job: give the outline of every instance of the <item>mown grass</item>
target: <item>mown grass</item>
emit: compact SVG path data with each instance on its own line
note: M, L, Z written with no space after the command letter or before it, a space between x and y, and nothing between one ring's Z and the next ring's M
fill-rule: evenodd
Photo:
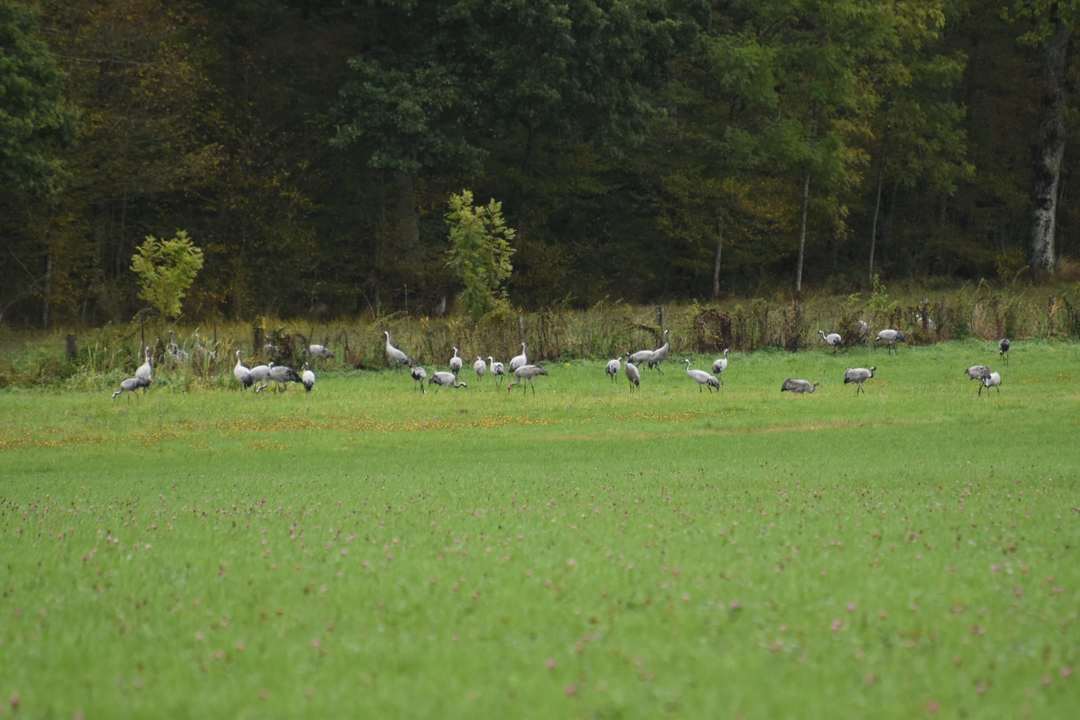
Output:
M323 376L312 395L182 390L161 372L147 397L112 401L102 392L6 391L0 395L0 619L0 714L34 717L391 717L971 717L1071 717L1079 705L1080 523L1080 345L1021 343L1014 348L1001 393L979 399L962 369L978 361L1000 367L991 343L967 342L880 352L734 355L721 396L700 394L673 359L662 377L647 372L639 394L607 382L600 362L553 364L528 398L483 384L420 396L405 373L340 372ZM864 398L840 383L844 366L877 365ZM788 375L824 382L813 396L780 395L779 384Z

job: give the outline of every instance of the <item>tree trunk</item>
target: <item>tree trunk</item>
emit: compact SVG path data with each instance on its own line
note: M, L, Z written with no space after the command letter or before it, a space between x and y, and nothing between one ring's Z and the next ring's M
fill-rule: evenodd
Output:
M1066 139L1065 113L1066 107L1066 61L1071 29L1060 17L1058 6L1055 2L1051 9L1053 33L1043 49L1042 64L1043 85L1039 105L1040 117L1034 161L1033 203L1034 207L1032 228L1030 265L1037 272L1053 272L1056 262L1055 243L1058 190Z
M396 238L399 244L399 250L416 248L419 242L419 221L415 198L415 180L412 175L402 172L395 172L393 179L395 190L395 200L394 221Z
M871 287L873 283L875 261L875 255L878 225L881 204L883 180L885 165L884 152L880 162L877 181L877 185L875 206L873 216L871 238L869 256L869 268L868 283Z
M712 295L714 300L718 300L720 295L720 274L722 255L723 231L722 226L718 221L717 232L717 240L713 271L713 280Z
M47 243L46 244L46 261L42 299L42 316L41 320L43 329L48 329L50 320L50 302L52 287L53 259Z
M807 226L807 218L810 184L810 174L808 171L805 177L803 193L802 212L799 249L797 265L796 294L801 293Z

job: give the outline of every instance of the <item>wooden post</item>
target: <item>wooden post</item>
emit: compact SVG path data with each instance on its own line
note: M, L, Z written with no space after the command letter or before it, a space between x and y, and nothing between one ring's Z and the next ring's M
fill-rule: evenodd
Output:
M67 334L65 338L65 344L66 356L69 361L74 361L77 356L77 345L76 336L73 334Z
M259 353L263 344L263 331L261 327L257 322L253 326L253 343L252 354L255 355Z

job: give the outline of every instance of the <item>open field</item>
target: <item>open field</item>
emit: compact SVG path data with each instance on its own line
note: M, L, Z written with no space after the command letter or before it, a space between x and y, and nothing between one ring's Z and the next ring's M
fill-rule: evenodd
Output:
M4 391L0 406L0 716L37 717L540 717L1072 717L1080 700L1080 345L1020 343L1004 367L991 343L966 342L874 352L733 355L722 395L701 394L673 357L662 378L646 371L640 394L607 382L601 362L555 364L527 398L472 381L468 390L415 393L406 372L345 372L321 377L314 393L180 392L161 372L147 397L109 401L109 392ZM1003 391L980 399L962 369L980 361L1003 371ZM845 366L877 365L864 397L839 383ZM816 395L794 397L778 391L788 375L824 382Z

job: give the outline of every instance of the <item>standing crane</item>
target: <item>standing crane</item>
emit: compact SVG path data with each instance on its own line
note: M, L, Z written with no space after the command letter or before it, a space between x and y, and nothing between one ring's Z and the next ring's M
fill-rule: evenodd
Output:
M385 353L388 365L399 370L402 366L410 365L411 361L408 355L392 344L389 331L384 331L385 339Z
M251 387L253 383L251 370L242 364L241 357L241 351L237 349L236 354L236 364L233 370L234 376L241 386L241 390Z
M505 376L505 368L503 362L495 361L492 356L488 356L489 368L492 375L498 386L501 387L502 378Z
M864 392L863 385L866 381L874 377L876 367L867 368L849 368L845 370L843 384L853 383L857 384L857 394Z
M421 366L415 365L410 368L410 374L415 384L419 386L422 394L427 394L424 386L424 382L427 378L427 371Z
M250 368L250 374L252 382L255 386L255 392L260 392L264 385L263 385L269 378L271 364L261 364Z
M548 374L547 370L542 366L527 364L521 366L514 370L515 381L508 384L508 394L514 386L525 383L523 390L526 394L529 387L533 389L535 395L535 386L532 381L536 377Z
M999 343L999 354L1002 360L1006 364L1008 364L1008 355L1011 345L1011 341L1007 338L1002 338Z
M300 381L304 386L306 392L311 392L316 382L316 377L314 372L310 369L309 365L306 361L302 367L302 371L300 377Z
M1001 375L997 372L991 372L986 377L982 378L978 393L981 397L981 392L983 388L987 388L989 397L991 389L996 388L1000 394L1000 388L1002 381Z
M449 362L450 371L456 378L462 368L463 362L459 355L459 351L456 345L453 349L453 355Z
M896 353L896 342L906 342L906 336L900 331L893 329L884 329L879 332L874 343L884 343L891 352Z
M150 346L144 346L144 363L137 368L135 372L135 376L140 382L140 386L145 392L152 382L152 374L153 366Z
M781 392L789 392L802 394L805 393L814 393L820 383L812 383L804 379L788 378L783 383L781 387Z
M631 392L640 389L640 381L641 377L638 369L632 361L632 355L628 352L626 355L626 360L624 366L624 371L630 385Z
M669 330L665 329L663 332L663 337L664 343L658 348L653 350L647 360L648 367L662 373L660 366L667 358L670 352L670 343L668 340Z
M691 368L691 362L690 358L685 358L686 370L686 374L699 385L699 393L705 386L709 388L710 394L714 389L719 393L720 385L719 380L711 374L705 371Z
M722 353L722 357L715 360L712 366L713 373L715 373L719 381L722 375L727 369L729 361L728 362L729 349L725 348Z
M522 350L521 354L515 356L510 360L509 369L512 372L529 363L526 354L526 345L523 341L521 345Z
M819 329L818 332L824 343L832 347L834 354L842 345L842 336L834 331L827 334L823 331Z
M608 361L605 370L611 381L615 382L616 378L619 373L621 368L620 363L620 358L616 357Z
M473 368L478 380L481 380L487 369L486 363L484 361L479 355L473 363Z

